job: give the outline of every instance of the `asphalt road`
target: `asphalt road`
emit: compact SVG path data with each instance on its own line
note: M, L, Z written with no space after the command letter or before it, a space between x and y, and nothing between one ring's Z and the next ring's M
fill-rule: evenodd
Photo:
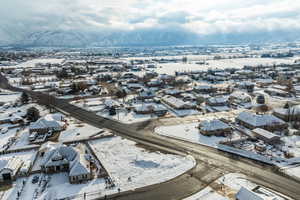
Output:
M112 199L128 199L132 200L139 199L147 200L160 199L165 200L172 199L181 199L190 195L202 189L219 177L226 173L233 172L243 173L248 176L250 180L284 194L296 200L300 200L300 181L294 179L278 171L273 167L262 163L254 162L248 159L242 158L225 153L209 147L160 136L148 131L141 130L137 131L129 125L123 124L119 122L99 116L94 113L82 109L70 104L66 100L58 99L43 93L30 91L26 91L41 104L46 105L51 105L60 109L68 113L72 116L89 124L101 128L106 128L111 130L116 134L135 141L146 146L160 150L166 151L171 153L188 154L192 155L197 160L197 166L193 170L168 182L143 188L116 196ZM25 90L13 87L9 85L4 77L0 74L0 86L3 88L21 92ZM193 176L189 176L192 172Z

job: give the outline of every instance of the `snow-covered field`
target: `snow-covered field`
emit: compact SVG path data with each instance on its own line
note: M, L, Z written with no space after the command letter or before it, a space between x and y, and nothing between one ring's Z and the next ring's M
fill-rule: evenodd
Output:
M62 142L73 140L80 139L88 138L97 134L103 131L103 130L87 124L85 123L76 123L76 119L74 122L74 119L68 119L69 126L68 127L66 130L61 132L59 137L59 141Z
M15 66L18 68L30 68L35 67L36 64L40 63L44 64L48 63L57 64L61 63L65 60L63 59L57 59L46 58L42 59L36 59L30 60L26 62L21 63Z
M242 69L245 65L250 66L268 65L279 64L284 63L289 64L293 63L293 60L289 59L285 59L265 58L238 58L236 59L230 59L212 60L208 60L206 61L207 65L202 65L191 63L174 63L158 64L159 67L155 69L156 72L162 74L168 74L172 75L177 71L179 72L188 71L204 70L203 71L210 69L220 69L233 68Z
M202 135L199 131L198 127L199 123L192 123L188 124L184 124L169 126L162 126L155 128L155 132L161 135L181 139L195 143L208 145L210 146L217 147L218 143L227 139L226 137L206 136Z
M137 147L134 142L118 137L114 137L91 141L90 143L95 153L119 188L123 191L137 188L166 181L180 175L193 167L195 163L194 159L190 157L184 157L168 154L164 154L157 152L149 152L144 149Z

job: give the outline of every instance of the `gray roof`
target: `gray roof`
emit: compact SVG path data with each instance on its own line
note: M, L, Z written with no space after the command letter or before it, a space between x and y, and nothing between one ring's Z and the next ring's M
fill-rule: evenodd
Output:
M223 122L217 119L209 121L204 121L200 123L200 129L204 131L210 131L217 130L221 130L230 128L230 126Z
M76 176L80 175L89 174L90 172L89 168L87 166L86 161L85 161L81 159L77 160L76 160L74 164L73 164L69 173L69 176Z
M237 119L245 122L249 124L250 124L255 127L259 127L267 125L278 124L284 124L286 123L282 120L278 118L273 115L268 114L262 115L258 115L248 112L242 112L238 115Z
M48 128L60 130L64 123L65 122L59 121L63 118L61 118L57 115L53 115L49 114L41 118L37 121L31 124L29 128L30 129L41 129Z
M242 187L236 195L236 199L239 200L266 200L266 199L260 196L256 193L254 193L254 192L247 189L243 187Z
M48 151L46 151L46 153L43 160L42 159L41 165L46 166L56 166L69 163L75 159L78 153L73 147L68 146L61 144L59 145L55 145L55 148L53 148Z
M22 166L23 162L22 160L16 157L13 157L9 159L1 159L0 162L0 172L4 169L8 169L12 171L14 172L12 173L16 173L17 169L18 169Z

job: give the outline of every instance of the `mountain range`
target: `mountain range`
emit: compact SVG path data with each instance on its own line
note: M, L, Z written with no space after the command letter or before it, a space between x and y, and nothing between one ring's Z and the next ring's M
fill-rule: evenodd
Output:
M256 43L279 42L294 42L300 38L300 32L296 31L281 31L263 32L223 33L207 35L201 35L184 30L176 29L177 30L157 29L144 29L146 30L124 31L107 31L99 32L77 31L63 31L59 30L53 31L40 31L36 32L19 34L7 33L3 36L0 29L0 45L4 46L5 45L25 47L89 47L112 46L155 46L178 45L195 45L218 44L235 44Z

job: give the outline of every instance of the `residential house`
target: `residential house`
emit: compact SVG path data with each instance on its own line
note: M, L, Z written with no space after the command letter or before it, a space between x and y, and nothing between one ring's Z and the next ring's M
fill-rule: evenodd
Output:
M206 100L206 107L207 111L211 112L215 111L213 112L229 111L231 109L228 106L229 102L228 104L228 98L226 97L211 97L207 99Z
M273 195L269 192L265 194L266 193L260 192L255 192L244 187L241 187L241 188L235 196L236 200L277 200L278 198L274 195Z
M16 179L17 175L21 168L23 164L23 161L16 157L12 157L14 158L6 159L0 159L0 183L8 183Z
M40 164L41 169L44 173L48 174L64 172L69 172L69 179L70 183L79 183L87 181L92 179L92 173L90 163L86 158L86 154L85 147L81 144L77 145L76 147L68 146L58 143L51 143L49 142L42 145L39 151L39 155L41 159Z
M216 119L214 120L208 121L204 121L199 124L199 129L201 134L209 136L215 135L213 136L223 136L231 134L231 127L227 124L220 120Z
M205 94L215 93L217 90L217 88L216 88L211 85L199 85L195 86L193 90L198 93Z
M257 129L252 130L254 134L255 137L269 144L273 144L281 142L280 141L280 137L277 135L273 133L266 130L259 128L255 128Z
M188 102L185 102L182 100L173 96L167 95L163 97L162 98L161 100L166 104L170 106L175 109L191 109L196 107L196 105Z
M155 114L159 116L164 116L167 112L168 111L164 106L157 104L144 104L140 106L136 106L135 105L134 110L137 114Z
M260 128L271 131L280 131L284 130L289 126L284 121L278 118L273 115L267 114L261 115L257 115L253 113L247 112L241 112L236 118L236 122L241 125L247 128L251 129Z
M284 108L278 108L274 109L273 114L274 115L279 118L285 121L296 121L294 122L300 121L300 105L297 105L286 109Z
M50 132L48 131L58 132L66 129L66 123L65 123L63 115L56 113L58 114L48 114L45 116L39 119L35 122L31 123L29 127L29 132L31 133L35 132L39 134L44 134Z

